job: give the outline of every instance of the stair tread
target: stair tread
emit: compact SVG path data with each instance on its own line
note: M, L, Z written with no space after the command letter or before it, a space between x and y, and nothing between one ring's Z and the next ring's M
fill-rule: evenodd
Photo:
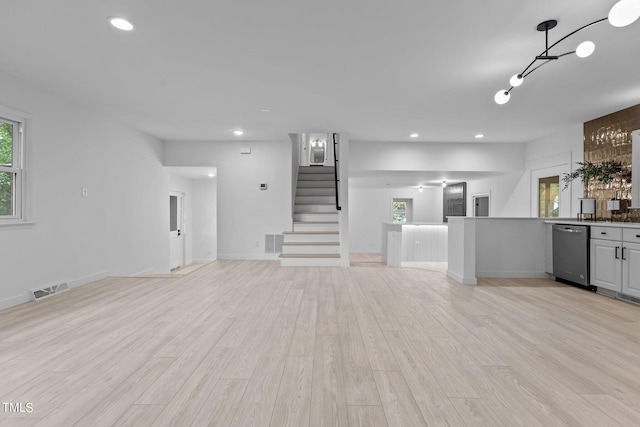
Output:
M320 177L317 175L329 175L327 174L300 174L302 175L298 175L298 181L302 180L311 181L311 180L318 181L335 182L335 178L327 177Z
M294 215L299 214L308 214L329 215L335 215L339 212L338 211L332 212L323 212L305 211L302 211L298 212L294 212Z
M284 231L283 234L314 234L323 235L323 234L336 235L340 233L337 231Z
M310 173L324 173L327 171L331 171L335 170L335 166L300 166L299 168L299 172Z
M329 203L311 202L297 202L294 204L299 205L320 205L324 206L329 205L335 205L335 203L333 202Z
M339 246L341 242L283 242L282 245L285 246Z
M280 254L279 257L282 258L340 258L340 254Z
M339 222L337 221L294 221L293 224L339 224Z

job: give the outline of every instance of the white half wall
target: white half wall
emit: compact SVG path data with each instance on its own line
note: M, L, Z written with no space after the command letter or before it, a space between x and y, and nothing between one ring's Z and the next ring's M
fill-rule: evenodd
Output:
M193 212L193 262L207 262L217 259L217 181L214 177L213 179L207 179L193 180L192 184L193 190L193 200L192 204Z

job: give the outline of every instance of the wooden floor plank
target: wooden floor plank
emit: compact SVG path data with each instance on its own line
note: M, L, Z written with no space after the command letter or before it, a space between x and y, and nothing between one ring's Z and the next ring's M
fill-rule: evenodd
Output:
M165 405L141 405L135 404L130 406L114 424L120 427L127 427L150 426L158 418L165 407Z
M223 370L225 369L229 361L234 355L235 349L225 348L213 348L209 353L201 362L191 376L185 382L182 386L174 395L170 402L166 404L162 412L152 425L155 427L165 427L183 424L190 425L195 417L204 406L211 393L218 383ZM144 399L144 395L140 399Z
M348 422L350 427L387 427L388 425L382 406L348 406L347 410L348 412Z
M478 286L463 286L433 268L388 268L376 258L364 257L352 267L281 267L277 260L218 260L185 275L147 278L110 277L40 301L0 311L0 402L32 402L34 410L30 415L0 411L0 425L82 426L87 425L229 425L233 427L282 425L341 426L431 425L438 426L621 426L640 425L640 307L545 279L481 279Z
M249 380L219 380L214 387L206 401L193 421L190 425L197 426L228 426L231 422L245 390ZM174 425L179 425L187 420L181 419L176 419Z
M293 356L313 356L314 352L314 347L316 336L316 331L318 304L318 301L302 301L296 324L289 354Z
M337 335L318 335L315 347L315 354L313 364L313 375L310 417L310 425L314 427L328 426L341 427L347 427L347 410L344 385L343 367L341 361Z
M427 425L421 414L413 396L402 375L398 372L388 372L376 371L374 374L382 402L382 404L389 426L419 427Z
M313 367L313 358L305 356L290 356L287 361L275 405L270 425L274 427L302 427L309 426L310 407L311 397L311 387Z

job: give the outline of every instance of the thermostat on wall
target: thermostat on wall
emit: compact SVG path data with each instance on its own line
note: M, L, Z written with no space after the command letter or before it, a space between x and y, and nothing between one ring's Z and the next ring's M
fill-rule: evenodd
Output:
M267 184L265 183L261 183L260 186L260 190L267 190Z
M251 154L251 148L249 147L241 147L241 154Z

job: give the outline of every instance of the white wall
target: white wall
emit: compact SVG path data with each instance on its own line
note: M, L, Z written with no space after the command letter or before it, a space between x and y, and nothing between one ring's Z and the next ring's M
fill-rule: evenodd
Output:
M223 259L256 259L273 257L264 253L264 234L279 234L286 230L290 230L292 225L291 208L291 142L288 138L282 141L256 142L164 142L164 165L169 166L217 166L217 213L218 240L217 257ZM251 147L251 154L240 154L241 147ZM268 183L268 190L262 192L259 188L259 183Z
M427 188L420 192L416 189L394 189L390 188L374 189L350 188L350 211L349 216L350 232L349 236L350 248L352 252L365 252L380 253L382 245L382 223L392 220L391 205L393 198L404 198L413 199L413 222L432 223L442 223L443 203L442 188Z
M167 272L169 247L165 232L168 228L168 175L162 166L162 144L157 140L126 127L84 107L77 106L8 75L0 74L0 90L4 106L27 112L31 116L27 126L27 189L30 202L29 219L35 222L35 226L18 228L0 228L0 269L1 273L0 308L27 301L28 290L62 280L76 286L107 275L132 275L150 272ZM88 197L81 197L81 187L88 188Z
M193 246L193 262L207 262L217 259L217 183L215 178L211 179L207 179L193 180L193 201L192 205L193 213L193 228L194 230L192 242Z
M388 171L473 171L502 172L502 175L467 181L467 216L473 216L472 198L474 194L490 194L490 216L501 217L529 217L535 214L534 197L538 194L533 185L537 183L537 175L551 172L563 174L575 168L575 162L583 160L582 123L568 126L554 134L526 144L440 144L351 142L350 172L377 170ZM355 252L379 252L381 247L381 222L391 220L390 205L392 198L414 198L414 222L442 222L442 189L425 189L422 194L412 189L375 189L351 188L350 236L351 250ZM572 217L577 210L577 199L582 193L582 183L576 182L561 194L563 205L561 216Z
M524 193L520 191L520 187L523 176L523 172L518 172L475 180L471 180L467 182L467 216L474 216L473 196L481 194L490 194L490 203L489 216L494 217L512 217L529 216L529 192Z
M431 143L397 142L390 143L374 142L352 142L350 153L350 172L378 170L383 171L433 171L520 172L524 170L525 152L525 144L469 143Z
M523 154L524 167L523 172L516 172L494 177L468 181L467 190L467 206L472 208L472 198L474 194L490 192L491 196L490 216L507 217L526 217L537 216L537 181L539 177L550 176L557 174L562 178L563 174L567 173L576 168L576 162L583 161L583 125L579 123L567 127L551 135L525 144ZM582 183L577 180L572 183L568 189L561 192L561 217L573 217L579 209L577 202L578 198L582 196ZM473 215L473 209L468 209L468 216Z
M564 173L568 173L577 167L576 163L584 160L583 130L583 123L577 123L546 137L527 143L525 149L525 172L513 191L518 194L527 194L530 200L514 202L504 208L513 211L523 210L522 214L512 216L535 216L536 206L534 200L537 194L537 177L542 176L550 176L554 174L560 174L561 179ZM561 217L573 217L579 211L578 198L582 197L583 186L580 180L575 180L568 189L561 192Z

